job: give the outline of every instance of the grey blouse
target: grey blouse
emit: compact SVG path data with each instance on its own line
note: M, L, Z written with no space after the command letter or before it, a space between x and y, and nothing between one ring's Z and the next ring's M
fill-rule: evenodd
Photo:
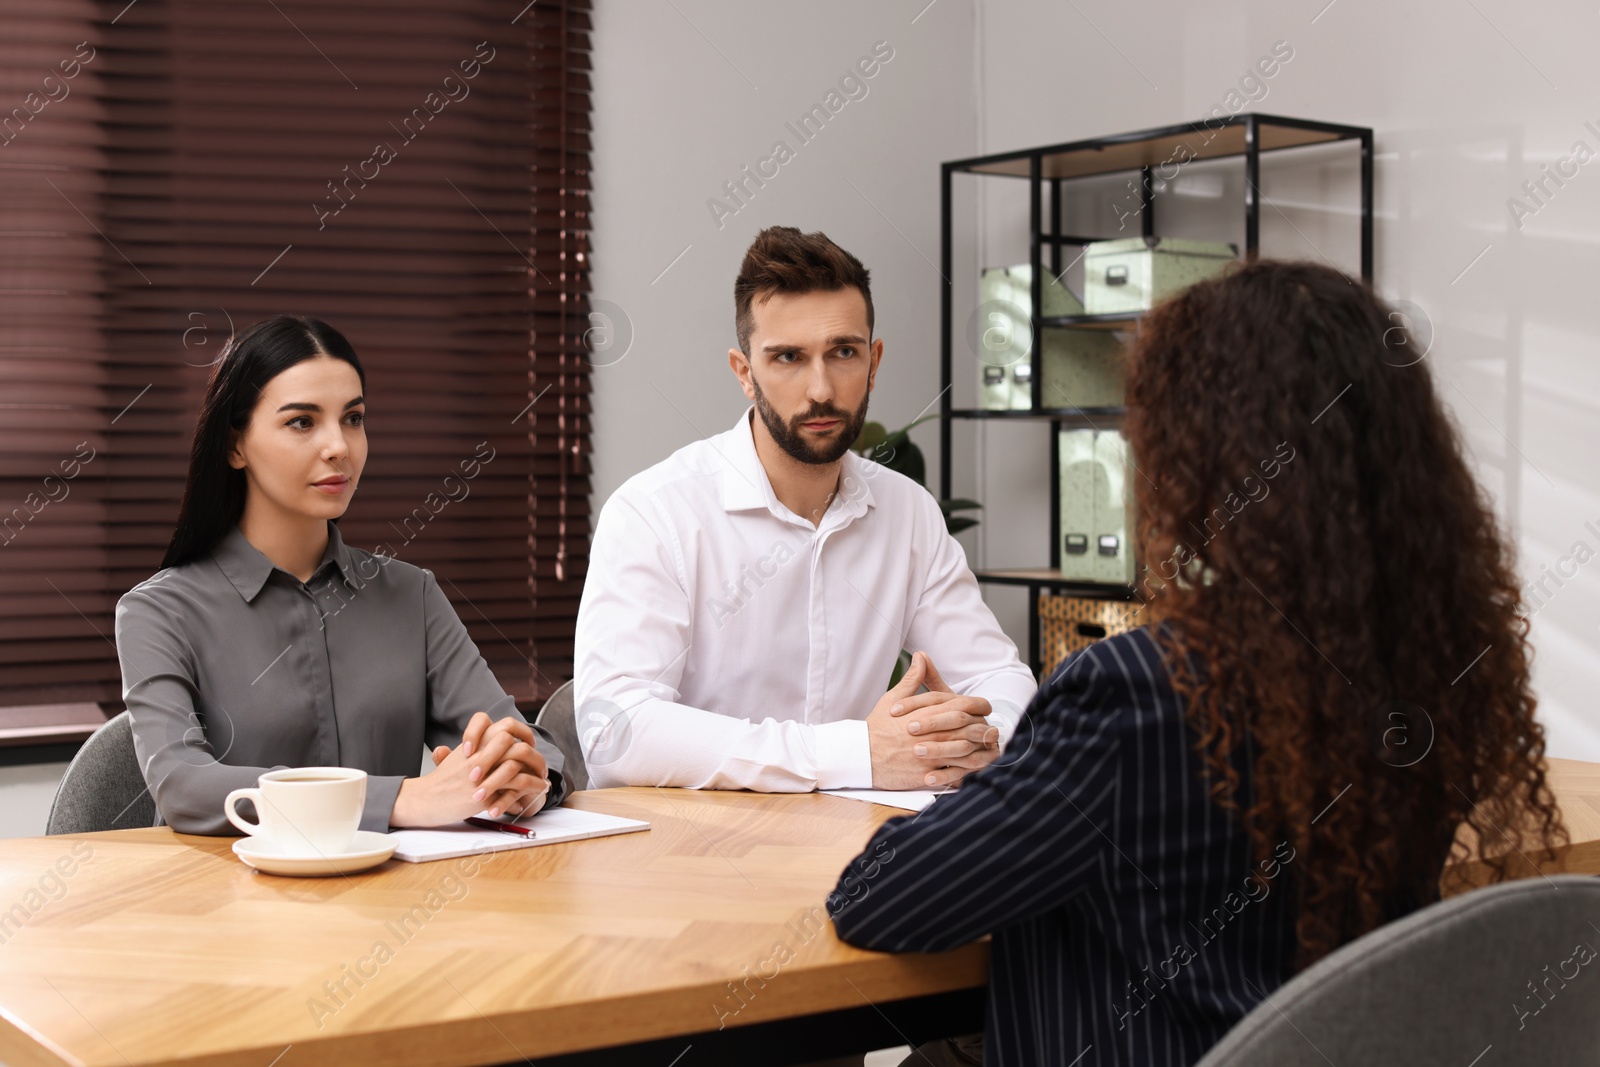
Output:
M523 718L491 672L430 571L345 545L332 522L325 557L307 584L277 568L235 528L206 559L161 571L120 598L116 614L116 639L136 753L164 822L181 832L218 835L236 832L222 814L223 799L234 788L253 786L265 770L289 766L344 766L369 772L363 830L385 831L402 781L419 773L424 744L456 744L473 713ZM538 730L537 746L551 770L550 806L563 798L562 754L547 733Z

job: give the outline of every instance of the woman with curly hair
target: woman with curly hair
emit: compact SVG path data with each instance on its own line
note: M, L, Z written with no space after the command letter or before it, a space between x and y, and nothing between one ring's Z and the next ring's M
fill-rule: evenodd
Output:
M1475 838L1501 878L1516 847L1556 848L1565 836L1543 769L1544 741L1528 679L1530 654L1511 549L1463 457L1460 439L1408 334L1370 288L1324 266L1258 261L1193 287L1148 315L1130 355L1126 433L1132 458L1147 625L1074 654L1044 684L1004 756L919 817L890 820L846 873L829 903L840 938L867 949L938 952L993 933L985 1064L1190 1065L1277 985L1342 944L1439 898L1447 864Z

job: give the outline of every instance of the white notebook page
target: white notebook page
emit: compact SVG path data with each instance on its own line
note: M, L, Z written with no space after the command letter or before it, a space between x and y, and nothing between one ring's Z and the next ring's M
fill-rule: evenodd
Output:
M394 858L409 862L422 862L578 840L648 830L648 822L557 806L516 823L532 829L536 836L530 838L502 831L479 828L462 822L444 827L395 831L387 835L397 843Z

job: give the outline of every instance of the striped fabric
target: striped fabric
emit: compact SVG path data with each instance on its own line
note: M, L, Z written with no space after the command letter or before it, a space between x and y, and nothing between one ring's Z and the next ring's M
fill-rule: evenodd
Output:
M1103 640L1068 659L1040 690L1003 759L924 812L889 821L842 878L829 903L840 938L860 947L894 952L938 952L993 933L985 1065L1011 1067L1190 1065L1269 992L1291 976L1294 943L1290 885L1295 851L1285 842L1266 860L1255 864L1241 823L1209 799L1194 741L1151 634L1142 629ZM1251 753L1240 750L1236 764L1247 770ZM1248 805L1248 774L1239 799Z

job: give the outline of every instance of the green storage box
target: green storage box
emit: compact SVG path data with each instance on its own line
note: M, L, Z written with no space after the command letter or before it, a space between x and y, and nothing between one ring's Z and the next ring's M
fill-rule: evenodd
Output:
M1082 581L1093 581L1096 482L1095 431L1091 429L1071 430L1062 429L1058 436L1059 505L1061 546L1059 569L1064 578Z
M1125 396L1122 344L1115 333L1102 330L1062 328L1043 330L1043 406L1047 408L1076 407L1081 408L1122 406ZM980 362L980 404L986 410L1027 410L1032 407L1031 380L1032 364L1026 351L1006 368Z
M1013 367L979 362L980 378L980 407L985 410L1005 410L1011 408L1013 393ZM1021 366L1028 367L1025 361Z
M1121 406L1125 399L1125 380L1123 362L1123 346L1117 334L1107 330L1076 328L1058 328L1043 330L1043 406L1050 408L1075 407L1081 408ZM1028 407L1025 399L1020 407Z
M1171 238L1132 238L1088 244L1085 254L1085 309L1088 314L1128 314L1147 310L1157 302L1219 272L1236 259L1236 249L1230 244Z
M1063 430L1058 435L1058 459L1060 482L1060 572L1067 579L1104 584L1131 585L1136 574L1130 534L1126 451L1121 433L1113 430Z
M987 410L1024 409L1031 408L1030 372L1032 266L1024 265L983 269L980 280L980 303L968 338L976 354L980 407ZM1044 281L1043 316L1083 314L1083 307L1074 295L1051 276Z
M1002 301L1015 305L1018 314L1025 323L1030 316L1032 297L1032 271L1030 263L1012 266L987 268L982 271L980 281L980 302ZM1083 314L1085 309L1077 297L1047 271L1043 284L1042 317Z

